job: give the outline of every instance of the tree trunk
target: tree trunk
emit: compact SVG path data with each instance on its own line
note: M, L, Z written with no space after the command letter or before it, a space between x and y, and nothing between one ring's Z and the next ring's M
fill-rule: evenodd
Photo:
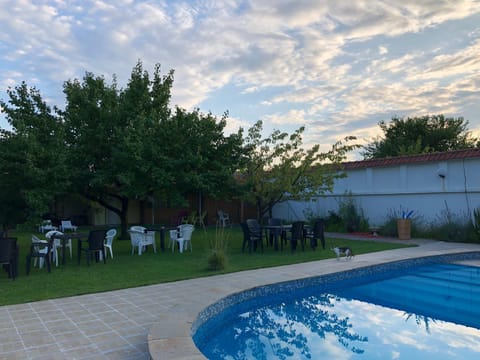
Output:
M129 238L128 231L128 217L129 199L126 197L114 197L121 202L120 208L116 207L112 205L104 199L99 199L91 196L85 195L89 199L96 202L107 209L113 212L119 216L121 222L121 226L119 239L125 240Z
M127 239L129 238L128 233L128 208L129 202L128 198L123 197L122 200L121 213L119 214L121 221L121 230L120 239Z

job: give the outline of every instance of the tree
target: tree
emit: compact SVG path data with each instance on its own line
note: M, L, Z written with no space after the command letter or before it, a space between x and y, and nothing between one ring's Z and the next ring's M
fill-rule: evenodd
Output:
M159 141L162 145L163 151L156 153L162 155L164 161L160 158L156 161L162 163L161 172L171 175L168 188L164 189L170 197L183 199L189 193L199 192L216 198L229 195L238 188L233 175L238 168L242 152L242 131L226 137L223 132L226 125L227 113L219 120L210 114L201 114L198 109L191 112L186 111L177 107L174 115L162 123L161 132L158 136Z
M17 144L12 138L0 135L0 173L2 179L0 189L0 223L4 232L18 223L22 223L27 220L29 212L29 206L26 201L26 197L23 194L22 187L17 186L23 183L24 173L19 165L23 162L21 149Z
M121 237L125 237L128 225L127 218L130 199L143 199L156 189L165 188L169 179L160 171L162 164L157 164L153 155L161 148L156 136L156 127L170 115L169 107L170 91L173 80L173 71L162 77L159 65L156 66L152 81L139 61L132 71L130 79L125 89L118 91L115 79L112 85L107 85L103 77L87 73L81 82L77 80L67 81L64 86L67 103L65 110L62 114L65 120L70 176L74 191L116 213L121 221Z
M439 152L471 148L479 145L478 139L472 137L468 130L468 122L461 117L457 118L446 118L442 115L428 115L423 117L403 118L394 117L389 124L382 121L378 124L383 132L383 137L379 137L364 147L362 154L366 159L389 157L434 152Z
M342 141L336 142L328 152L322 153L318 144L307 150L302 147L302 135L305 129L301 127L290 135L286 133L275 130L269 137L262 139L261 134L263 124L260 120L249 130L245 140L245 157L243 161L243 167L240 172L243 177L243 198L256 204L259 218L267 214L271 215L271 210L276 203L289 199L306 200L318 195L332 188L335 179L344 176L339 170L338 164L346 158L346 154L358 146L350 143L355 137L347 137Z
M122 230L121 237L126 237L128 208L131 199L145 201L156 197L174 205L184 203L187 193L200 192L213 196L218 196L233 188L233 173L237 167L242 141L241 132L227 137L222 134L226 123L226 115L219 121L210 114L204 115L197 110L190 112L177 107L173 116L169 107L170 92L173 81L173 71L161 77L159 64L156 66L152 81L140 62L134 68L126 88L118 91L115 80L112 85L107 85L104 78L87 73L82 82L75 80L66 82L64 88L68 104L62 114L65 120L66 138L71 183L74 191L110 210L120 217Z
M55 196L62 194L69 185L67 180L64 151L65 148L63 126L60 119L43 100L38 89L30 88L24 82L16 88L8 88L9 102L0 101L0 105L12 129L8 130L0 129L0 172L2 176L2 186L0 192L0 203L2 203L2 223L11 225L28 220L37 221L43 213L48 212Z

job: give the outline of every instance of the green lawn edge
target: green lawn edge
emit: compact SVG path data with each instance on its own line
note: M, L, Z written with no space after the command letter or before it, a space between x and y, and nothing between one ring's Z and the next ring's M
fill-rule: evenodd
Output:
M414 246L410 243L400 244L368 239L362 240L352 240L340 238L326 238L326 250L319 248L312 250L308 245L303 252L299 246L293 254L288 243L282 251L274 251L273 247L265 247L263 252L242 252L243 235L239 227L233 227L219 233L215 228L196 229L192 237L193 250L180 253L167 248L162 252L160 248L159 233L157 232L157 254L150 249L139 257L138 254L131 255L131 240L115 240L113 245L114 259L108 258L106 264L93 262L88 267L84 257L78 266L76 255L76 243L72 260L68 256L65 266L52 267L52 272L48 273L45 268L32 267L30 275L26 276L25 265L25 258L28 252L32 234L40 235L34 232L12 231L8 236L17 237L20 246L19 269L18 277L13 281L7 278L7 273L3 270L0 276L0 306L9 305L95 293L144 286L249 270L301 263L332 258L336 256L330 248L336 246L348 246L352 248L355 255ZM226 269L219 271L208 270L208 257L211 252L211 245L222 235L227 244L227 264Z

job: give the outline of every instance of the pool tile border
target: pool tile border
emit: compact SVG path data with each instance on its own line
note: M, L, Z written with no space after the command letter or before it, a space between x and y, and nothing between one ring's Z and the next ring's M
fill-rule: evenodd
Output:
M387 264L401 261L405 259L417 259L431 256L480 252L480 245L472 243L457 243L415 238L406 243L417 246L358 255L350 261L331 259L326 259L303 263L280 266L272 268L264 268L189 280L181 281L171 285L175 290L168 296L173 296L164 310L161 316L150 329L148 336L148 346L152 360L175 359L191 360L196 359L206 359L194 342L192 337L193 331L198 324L198 315L214 304L231 295L272 284L282 283L299 279L304 279L356 269L365 268L371 265ZM374 241L406 244L404 240L378 237ZM480 260L458 261L465 264L480 267ZM166 284L154 286L159 289L163 289ZM347 238L362 241L352 236Z
M417 258L399 260L375 265L371 265L322 275L254 287L250 289L229 295L210 305L200 312L192 324L191 331L192 337L196 344L202 344L204 340L204 333L208 333L210 329L209 323L213 318L227 321L233 311L228 310L235 308L235 313L255 307L264 305L270 296L282 294L281 296L294 297L298 291L311 286L323 287L330 289L334 289L336 283L344 286L346 281L353 281L359 278L367 277L371 280L376 280L387 277L393 272L398 272L403 270L431 264L436 264L449 263L473 260L480 260L480 251L459 253L438 255L433 255Z

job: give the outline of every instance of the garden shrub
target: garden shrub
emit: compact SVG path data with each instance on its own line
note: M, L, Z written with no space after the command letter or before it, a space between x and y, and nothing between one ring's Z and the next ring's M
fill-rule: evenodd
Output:
M426 224L422 216L417 213L411 223L411 234L412 238L424 238L433 239L450 242L480 242L479 236L477 234L473 223L467 214L452 214L447 208L437 215L436 219L428 224ZM392 209L387 214L385 222L380 226L379 233L381 236L392 237L397 237L397 219L402 218L399 211Z
M350 196L345 197L343 200L339 202L339 215L343 222L344 226L344 231L351 233L352 232L364 232L369 230L368 220L364 217L363 210L358 210L353 198L350 193Z
M389 209L386 218L385 222L381 225L378 232L381 236L390 237L398 237L397 219L402 218L401 210ZM411 237L424 237L425 232L423 223L423 217L416 213L414 218L410 218L411 220Z
M228 261L227 252L227 248L228 240L226 236L225 229L222 227L217 227L216 229L215 238L211 241L210 245L210 249L207 261L208 263L207 269L214 271L225 270L227 266L227 259Z
M331 232L344 232L345 226L343 220L335 211L330 210L329 209L327 218L325 220L325 225L326 231Z
M470 218L467 214L454 214L450 212L448 208L440 213L437 217L436 220L431 223L428 229L425 237L433 238L439 240L453 242L476 242L478 241L476 236L474 227Z

